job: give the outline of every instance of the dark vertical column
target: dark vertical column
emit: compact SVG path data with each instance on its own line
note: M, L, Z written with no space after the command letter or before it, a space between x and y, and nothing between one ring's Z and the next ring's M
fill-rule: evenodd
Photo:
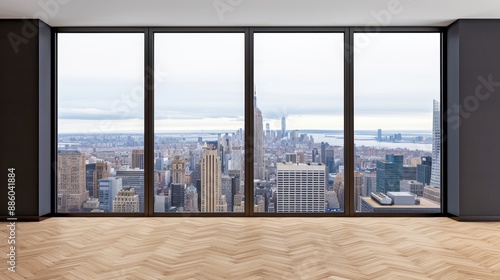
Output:
M16 204L15 217L29 219L36 219L42 215L50 213L51 179L51 63L51 34L50 27L38 20L0 20L0 130L2 131L0 139L0 210L0 216L5 217L9 215L7 207L7 184L8 168L15 168L15 192Z
M448 142L447 164L448 172L448 212L459 217L460 220L500 220L500 185L497 177L500 155L500 80L500 20L459 20L448 28L447 40L448 50L447 64L448 76L447 82L448 88L448 110L447 114Z

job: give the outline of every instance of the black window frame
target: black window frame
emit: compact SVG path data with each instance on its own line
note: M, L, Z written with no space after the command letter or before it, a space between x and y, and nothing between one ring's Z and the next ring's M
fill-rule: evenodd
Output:
M446 74L445 51L445 28L439 27L393 27L371 26L356 26L354 27L58 27L52 28L52 101L53 107L51 116L53 125L52 138L52 186L51 217L441 217L448 216L445 210L447 206L447 189L446 180L447 170L445 162L447 148L445 119L446 105L446 90L444 80ZM154 213L154 174L153 170L154 164L154 33L244 33L245 40L244 45L245 60L244 71L245 83L244 110L245 152L244 156L245 164L245 186L252 186L245 188L245 213L239 213L230 212L220 213ZM344 175L345 184L344 207L344 212L306 213L276 213L254 212L253 163L253 144L254 127L253 108L254 62L253 41L255 33L344 33L344 164L345 168ZM57 99L57 37L58 33L144 33L144 154L145 152L144 212L138 213L57 213L57 146L58 132ZM354 33L439 33L441 38L440 51L440 68L441 144L441 211L437 213L376 213L356 212L354 208L354 69L353 65L354 57Z

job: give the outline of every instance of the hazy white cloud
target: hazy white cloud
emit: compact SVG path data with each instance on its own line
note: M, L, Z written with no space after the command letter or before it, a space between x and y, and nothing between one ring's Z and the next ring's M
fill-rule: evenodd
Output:
M240 34L169 33L155 35L155 66L157 70L155 85L155 126L162 130L229 130L243 128L244 104L244 35ZM143 129L144 102L143 83L144 69L143 34L58 34L58 79L59 131L90 130L103 126L103 121L113 124L109 131ZM322 33L270 34L255 33L255 80L258 106L272 129L279 129L281 115L287 115L287 129L343 129L344 79L343 35ZM439 99L440 81L439 34L378 34L365 46L355 51L355 129L409 129L432 130L432 99Z

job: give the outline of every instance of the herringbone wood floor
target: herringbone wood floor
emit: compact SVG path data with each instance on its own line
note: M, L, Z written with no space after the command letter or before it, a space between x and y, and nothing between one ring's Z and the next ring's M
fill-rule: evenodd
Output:
M475 222L471 223L459 222L446 218L52 218L41 222L18 223L17 234L17 273L8 272L6 263L7 245L7 223L1 223L0 249L2 264L0 274L0 279L251 279L500 279L500 223Z

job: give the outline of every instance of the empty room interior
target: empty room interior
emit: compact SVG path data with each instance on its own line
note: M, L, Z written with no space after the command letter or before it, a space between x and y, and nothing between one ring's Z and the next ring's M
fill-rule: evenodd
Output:
M0 193L0 279L496 279L500 279L500 184L497 175L500 157L500 6L496 0L461 0L312 0L146 0L0 0Z

